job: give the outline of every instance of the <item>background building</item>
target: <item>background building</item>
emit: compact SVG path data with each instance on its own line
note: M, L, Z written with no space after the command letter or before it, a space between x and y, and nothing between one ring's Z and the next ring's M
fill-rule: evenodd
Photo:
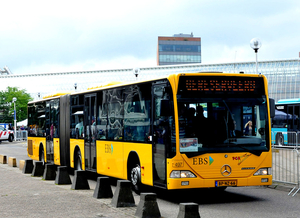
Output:
M26 89L29 94L36 100L44 96L60 92L75 92L75 83L78 91L83 91L90 87L93 87L105 84L111 81L126 81L145 80L169 75L175 73L215 72L234 73L238 73L242 71L245 73L254 74L256 73L256 62L234 62L232 63L202 64L190 64L167 66L147 67L138 69L138 77L135 78L136 68L119 69L111 70L88 71L66 72L31 74L20 75L14 74L4 75L0 75L0 89L6 89L7 86L18 87L21 89ZM290 98L300 98L300 64L299 59L291 59L287 60L258 61L258 73L265 75L268 80L268 84L269 96L276 100Z
M193 36L193 33L189 34L176 34L172 37L163 37L159 36L158 39L157 62L157 65L169 65L182 64L201 63L201 38Z

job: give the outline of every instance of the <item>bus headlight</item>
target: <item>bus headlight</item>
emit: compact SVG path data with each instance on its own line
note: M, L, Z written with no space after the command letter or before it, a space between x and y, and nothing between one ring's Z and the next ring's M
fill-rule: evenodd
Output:
M172 171L170 175L170 178L194 178L196 177L195 174L194 174L190 171L180 171L174 170L176 171Z
M271 168L260 168L259 170L254 173L254 175L271 175Z

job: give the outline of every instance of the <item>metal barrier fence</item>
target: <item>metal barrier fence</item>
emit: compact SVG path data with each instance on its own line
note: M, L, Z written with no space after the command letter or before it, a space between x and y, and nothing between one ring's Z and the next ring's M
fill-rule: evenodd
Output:
M16 136L15 136L17 141L19 141L26 140L27 142L27 131L25 130L20 130L16 131Z
M295 193L291 196L295 196L300 189L300 165L299 167L300 159L300 148L298 143L300 142L299 138L300 136L297 132L272 132L272 151L273 159L272 157L273 164L272 168L273 182L275 182L292 185L295 187L289 192L289 195Z
M272 145L289 146L296 146L294 147L300 146L300 135L298 132L286 131L272 131L271 133Z

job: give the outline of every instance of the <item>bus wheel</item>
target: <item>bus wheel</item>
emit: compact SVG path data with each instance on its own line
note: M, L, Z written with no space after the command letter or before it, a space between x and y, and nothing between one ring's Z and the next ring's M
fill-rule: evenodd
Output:
M39 162L40 160L43 164L44 166L45 164L45 160L44 153L44 149L42 148L40 149Z
M82 163L81 152L78 150L75 157L75 167L74 165L75 170L82 170Z
M279 131L276 135L276 144L280 146L283 146L284 144L284 138L282 133L280 132Z
M141 169L139 165L138 164L134 166L133 166L130 171L130 182L131 180L133 190L137 193L140 193L141 189Z

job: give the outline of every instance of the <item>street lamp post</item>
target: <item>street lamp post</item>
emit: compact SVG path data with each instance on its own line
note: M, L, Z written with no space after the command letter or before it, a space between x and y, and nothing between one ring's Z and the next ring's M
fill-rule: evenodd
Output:
M253 38L250 42L250 47L255 51L256 57L256 74L258 74L258 67L257 56L258 50L261 46L262 45L260 40L257 38Z
M135 68L133 74L134 72L134 74L136 78L137 81L138 79L138 77L140 69L139 68Z
M16 127L17 129L16 125L17 127L16 122L16 104L17 98L15 97L13 98L14 108L14 141L16 141Z

